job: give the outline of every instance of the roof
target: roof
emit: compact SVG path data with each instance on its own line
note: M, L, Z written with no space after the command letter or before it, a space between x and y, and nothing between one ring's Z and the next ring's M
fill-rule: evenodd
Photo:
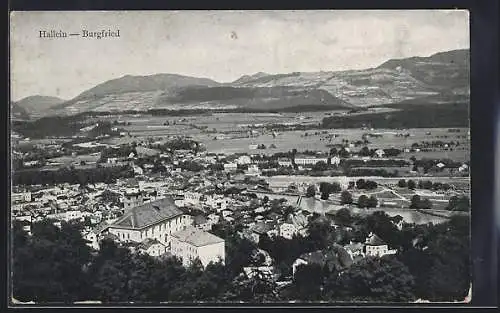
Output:
M334 245L324 250L320 250L308 253L302 254L299 258L309 263L318 264L322 266L326 265L330 268L335 268L339 269L349 267L352 263L352 259L344 248L338 245Z
M206 217L203 215L196 215L195 217L194 215L193 221L195 225L199 225L204 224L208 221Z
M113 223L110 227L115 228L119 228L140 229L159 222L163 220L172 218L181 215L182 211L175 205L174 200L170 195L168 197L147 203L133 208L126 212L123 216Z
M152 156L160 154L160 151L155 149L146 148L141 146L137 146L136 148L136 152L139 154L145 155Z
M156 244L164 245L159 241L155 239L148 238L146 239L140 243L137 247L139 249L147 250L152 246Z
M186 242L192 245L199 247L217 243L225 242L223 241L225 240L208 232L204 231L198 229L193 227L188 228L180 231L171 235L183 242Z
M372 234L368 236L365 243L366 245L375 246L386 245L386 243L379 237L375 234Z
M358 251L363 249L363 245L364 244L356 242L358 243L351 243L347 245L344 246L344 250L345 249L352 252Z
M251 231L259 234L263 234L266 233L272 229L272 227L268 224L261 222L259 223L258 223L252 227L251 226Z

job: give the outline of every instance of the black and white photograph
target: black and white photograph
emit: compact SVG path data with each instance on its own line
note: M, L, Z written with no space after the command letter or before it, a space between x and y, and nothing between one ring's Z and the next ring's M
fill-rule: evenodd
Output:
M196 304L347 304L470 303L472 298L470 155L470 39L469 10L426 10L70 11L14 11L10 13L10 167L9 306L147 305L168 306Z

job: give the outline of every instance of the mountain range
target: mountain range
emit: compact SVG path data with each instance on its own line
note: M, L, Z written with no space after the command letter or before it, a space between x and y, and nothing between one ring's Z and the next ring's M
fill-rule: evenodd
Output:
M402 103L440 103L467 99L470 93L469 82L469 49L442 52L426 57L415 57L389 60L377 67L363 70L304 72L297 72L282 74L272 74L261 72L251 75L245 75L230 83L220 83L210 79L185 76L174 74L158 74L147 76L125 76L105 82L83 92L75 98L66 101L55 97L32 96L13 103L11 112L20 116L28 115L32 117L73 114L89 111L119 112L129 110L170 109L232 109L237 108L275 110L295 108L299 110L314 106L332 110L391 105Z

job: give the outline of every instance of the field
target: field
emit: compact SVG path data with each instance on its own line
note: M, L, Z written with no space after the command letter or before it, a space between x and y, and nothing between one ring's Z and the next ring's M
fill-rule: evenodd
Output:
M208 152L223 153L248 153L271 154L278 152L286 152L296 148L298 151L309 150L329 151L329 145L342 143L343 140L356 141L361 140L364 134L370 134L368 148L372 149L379 148L410 148L412 144L427 141L460 142L460 147L454 147L453 151L435 150L437 151L404 153L400 156L407 159L413 156L417 158L448 158L460 161L466 161L470 159L470 152L468 134L468 129L462 127L458 133L450 133L447 128L421 128L404 130L384 129L340 129L272 132L263 126L273 124L318 125L325 116L342 114L337 111L321 112L287 113L274 114L270 113L218 113L203 115L172 117L173 116L155 116L142 114L102 117L97 119L104 120L124 122L128 124L120 127L136 138L112 140L113 144L124 143L152 138L156 141L167 140L172 137L179 136L189 136L205 145ZM268 149L256 150L249 146L263 144ZM95 122L97 118L91 118L88 122ZM247 128L251 125L252 129ZM355 150L362 147L358 146Z

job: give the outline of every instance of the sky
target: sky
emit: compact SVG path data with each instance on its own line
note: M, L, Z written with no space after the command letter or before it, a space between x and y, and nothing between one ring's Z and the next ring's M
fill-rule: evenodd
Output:
M10 47L11 99L15 101L31 95L55 96L68 100L100 83L127 75L149 75L159 73L169 73L210 78L220 82L229 82L257 72L276 73L330 71L376 67L388 59L431 55L437 52L469 48L469 16L466 10L354 11L331 10L325 11L159 11L71 12L12 12L10 19ZM39 30L60 30L70 33L82 33L83 28L89 31L120 30L120 38L94 39L79 36L62 39L39 38Z

